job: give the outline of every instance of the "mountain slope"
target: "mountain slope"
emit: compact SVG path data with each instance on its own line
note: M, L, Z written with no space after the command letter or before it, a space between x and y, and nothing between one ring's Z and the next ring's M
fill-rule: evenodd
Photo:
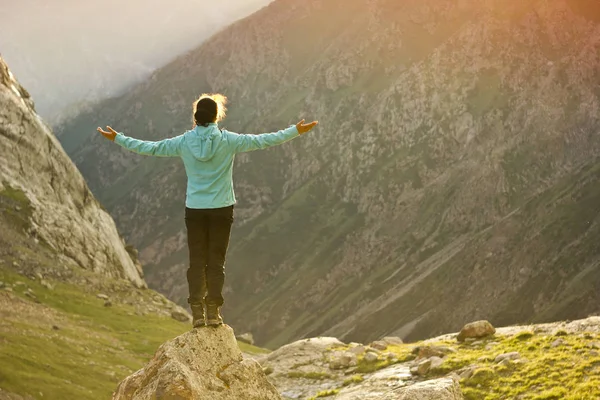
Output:
M320 119L320 130L276 149L239 156L236 164L237 218L228 261L226 318L237 328L253 331L260 343L272 346L323 333L363 342L392 332L412 340L459 328L455 325L485 316L497 324L579 317L597 309L599 279L597 238L599 193L595 190L600 162L599 118L600 12L596 3L583 0L539 1L396 1L351 2L278 0L249 19L233 25L196 50L168 65L127 95L107 102L62 127L61 141L131 242L139 247L150 285L183 304L186 295L185 272L187 255L183 219L184 173L179 161L150 159L127 154L91 135L95 126L108 124L137 138L156 139L180 133L189 127L190 103L202 91L224 91L232 101L225 127L234 131L257 132L273 130L304 117Z
M67 117L82 107L94 107L90 103L121 93L129 86L146 78L157 68L163 66L177 56L196 47L211 35L236 20L248 16L271 0L232 0L218 4L204 0L176 0L168 2L157 0L124 2L116 0L89 1L63 0L49 2L38 0L23 0L16 2L4 2L0 19L0 46L2 54L20 80L36 100L38 111L47 121Z
M27 234L63 255L66 261L74 263L80 267L105 276L130 280L136 286L145 287L141 267L128 251L111 217L91 194L82 176L62 148L57 140L35 112L29 95L14 78L4 61L0 59L0 133L2 139L0 143L0 191L10 193L26 201L29 218L27 222Z
M0 57L0 399L107 399L120 380L146 363L160 344L190 328L189 317L183 309L152 290L148 290L140 274L139 263L133 261L135 250L125 247L110 216L100 206L89 191L81 176L34 110L29 96L13 77L4 61ZM263 350L241 343L242 351L255 353Z

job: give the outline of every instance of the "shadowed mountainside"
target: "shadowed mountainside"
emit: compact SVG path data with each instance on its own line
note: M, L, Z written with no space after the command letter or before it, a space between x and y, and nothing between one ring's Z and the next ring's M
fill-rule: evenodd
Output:
M109 124L133 137L157 139L178 134L190 128L190 104L201 91L225 92L232 100L225 126L232 131L255 133L274 130L304 117L320 119L319 130L276 149L236 157L236 223L228 259L225 316L236 329L253 331L259 343L274 347L297 338L325 334L363 342L391 333L413 340L456 329L469 320L487 318L495 324L583 317L598 309L599 287L600 140L598 134L600 107L600 9L596 3L584 0L537 1L391 1L278 0L255 15L226 29L196 50L174 61L123 97L108 101L59 128L64 146L130 241L138 246L150 286L184 304L187 293L185 278L187 255L183 217L185 177L180 161L151 159L128 154L93 134L96 126Z

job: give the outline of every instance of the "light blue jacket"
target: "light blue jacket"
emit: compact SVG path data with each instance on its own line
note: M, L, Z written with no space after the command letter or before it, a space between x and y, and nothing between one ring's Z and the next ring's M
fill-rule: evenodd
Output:
M182 157L188 179L187 186L186 207L196 209L209 209L226 207L236 203L233 185L233 177L232 173L235 153L244 152L262 149L281 144L300 135L295 125L279 132L256 135L239 134L219 129L217 123L212 123L207 127L199 126L179 136L156 142L144 141L128 137L119 132L115 139L115 143L138 154L162 157Z

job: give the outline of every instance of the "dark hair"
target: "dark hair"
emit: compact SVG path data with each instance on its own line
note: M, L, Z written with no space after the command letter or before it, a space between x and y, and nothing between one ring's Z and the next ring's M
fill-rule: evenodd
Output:
M225 96L218 94L203 94L198 100L194 102L193 109L193 124L206 127L208 124L220 121L225 117L226 108L225 106L227 99Z

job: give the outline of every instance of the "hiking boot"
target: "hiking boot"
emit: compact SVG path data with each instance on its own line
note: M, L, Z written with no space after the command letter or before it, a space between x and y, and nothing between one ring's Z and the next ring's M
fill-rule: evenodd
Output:
M208 303L210 304L207 304L206 324L210 326L217 326L223 324L223 319L220 313L220 308L222 307L215 304Z
M205 326L206 325L205 316L204 304L200 303L198 304L190 304L190 307L192 311L193 321L193 328Z

